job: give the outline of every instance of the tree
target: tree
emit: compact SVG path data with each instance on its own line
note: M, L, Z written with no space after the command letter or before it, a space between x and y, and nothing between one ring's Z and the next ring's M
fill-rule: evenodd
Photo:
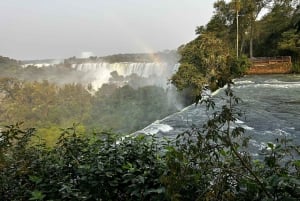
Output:
M230 48L234 49L234 43L230 42L235 40L236 30L234 24L235 16L235 12L234 8L231 4L227 3L223 0L214 3L214 10L215 8L214 14L206 26L201 26L196 28L196 34L200 35L204 33L213 33L216 37L220 39L227 44Z
M290 29L292 25L292 18L294 14L294 9L293 5L292 0L283 0L281 1L274 1L269 13L264 16L258 23L259 31L259 35L257 43L258 44L255 50L259 56L277 56L281 54L278 48L278 44L282 37L282 33Z
M284 54L288 54L294 57L294 62L299 63L300 61L300 35L298 34L296 29L291 29L282 33L282 37L278 43L278 47L280 51L285 52L287 52Z
M300 33L300 5L298 5L296 9L294 14L293 21L294 28L296 28L298 33L299 31Z
M299 156L300 150L298 146L293 146L287 138L277 139L276 144L269 143L262 152L258 152L260 157L252 158L251 154L247 151L247 145L250 138L245 135L243 128L233 123L242 116L242 112L238 109L237 105L241 99L237 98L229 82L224 91L226 96L221 96L225 103L218 110L215 106L214 97L209 97L200 102L206 104L207 112L207 122L204 124L189 130L177 136L175 142L175 146L170 146L166 155L166 162L167 166L166 171L162 177L162 182L166 187L166 192L170 200L174 201L183 200L199 200L203 201L236 200L298 200L300 195L300 163Z
M102 86L93 98L91 112L89 120L86 123L92 127L106 129L111 129L116 132L134 132L145 127L155 120L160 119L173 112L177 111L174 105L169 103L166 91L162 88L155 86L146 86L135 89L129 85L125 85L120 88L113 84L107 84Z
M196 99L200 99L203 87L207 84L210 85L211 89L214 90L218 88L223 86L226 82L226 80L231 78L231 68L227 65L232 61L233 57L230 50L224 42L220 39L216 37L214 33L204 32L194 40L183 46L179 48L179 52L181 55L180 64L178 71L172 76L171 81L179 90L183 90L185 88L190 88L192 91L192 93Z
M241 52L242 52L244 48L244 44L245 40L249 40L249 55L251 59L253 56L253 41L257 36L256 31L257 33L257 19L263 8L264 9L265 8L270 4L271 0L241 0L241 4L240 17L239 15L241 25L238 26L242 28L240 32L240 33L242 37Z
M292 17L291 17L289 26L281 33L281 37L278 42L278 48L279 52L283 55L287 55L292 56L292 61L294 65L295 68L296 66L300 68L300 37L299 32L300 12L300 5L299 5L294 9L293 13Z
M89 117L92 104L91 102L92 96L85 88L83 85L77 84L67 84L61 87L60 87L57 93L57 97L56 104L57 104L55 112L57 112L53 117L54 119L59 117L60 115L60 124L68 125L74 122L81 123L82 123Z

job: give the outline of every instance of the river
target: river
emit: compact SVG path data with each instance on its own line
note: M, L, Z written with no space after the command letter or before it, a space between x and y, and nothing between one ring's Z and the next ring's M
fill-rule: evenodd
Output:
M245 130L245 135L251 135L250 144L252 148L258 150L264 148L267 142L274 142L278 138L284 138L293 139L294 144L300 144L300 75L253 75L234 80L233 91L242 100L237 107L245 114L235 122L235 125L242 126ZM139 132L173 138L178 134L194 127L201 127L207 119L206 111L204 105L191 105L179 112L171 115L161 120L156 121ZM221 105L224 94L224 89L220 89L213 98L217 105Z

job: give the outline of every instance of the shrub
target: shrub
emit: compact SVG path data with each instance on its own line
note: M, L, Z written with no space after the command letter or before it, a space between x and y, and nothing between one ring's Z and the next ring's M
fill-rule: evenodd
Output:
M164 189L159 179L164 169L164 156L161 151L161 147L156 138L147 136L138 136L134 138L116 138L113 134L104 132L97 134L91 139L78 135L74 126L64 130L61 135L56 146L51 149L47 148L45 144L30 146L26 137L32 134L34 130L30 129L23 131L18 126L10 126L2 132L2 136L13 137L13 141L2 140L1 171L0 196L5 200L114 200L164 200ZM8 146L8 142L12 142L15 146ZM22 144L21 149L19 144Z
M21 124L6 126L0 136L0 195L2 200L124 200L173 200L206 200L297 200L300 196L300 172L299 147L292 145L288 138L276 139L275 143L271 143L260 153L260 157L253 158L247 150L247 143L249 139L245 134L243 128L237 127L234 123L242 114L236 106L240 100L234 94L229 83L225 93L225 104L217 108L212 98L203 99L202 103L206 103L208 118L207 122L201 127L197 127L178 135L174 143L151 136L143 135L124 137L117 136L109 132L101 132L90 135L78 135L75 125L63 130L55 146L50 148L42 141L38 144L32 145L30 139L35 133L35 128L21 129Z

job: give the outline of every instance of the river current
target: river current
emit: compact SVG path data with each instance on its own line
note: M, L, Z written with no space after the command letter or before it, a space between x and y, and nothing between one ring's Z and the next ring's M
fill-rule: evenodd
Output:
M278 138L285 138L292 139L295 144L300 144L300 75L253 75L234 80L233 90L236 96L243 100L238 104L238 108L245 114L234 123L234 124L245 128L245 135L250 135L252 139L250 141L252 149L258 150L264 148L267 142L273 142ZM203 123L207 120L207 114L204 105L192 105L185 108L181 111L171 115L161 120L156 121L139 132L173 138L178 134L195 127L202 127ZM224 89L220 89L213 97L217 105L222 105L224 95Z

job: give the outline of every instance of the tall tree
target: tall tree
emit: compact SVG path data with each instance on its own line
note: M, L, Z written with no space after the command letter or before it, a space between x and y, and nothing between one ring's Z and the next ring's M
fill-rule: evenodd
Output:
M235 39L235 34L231 34L236 31L235 30L233 26L235 18L235 12L233 8L230 4L225 2L224 0L221 0L214 3L214 10L215 8L214 14L211 19L207 24L206 26L201 26L196 28L196 34L200 35L204 33L214 33L215 37L219 38L220 39L227 44L230 48L234 48L234 43L231 41Z
M240 0L241 4L240 12L239 16L240 20L240 24L241 30L239 34L242 36L242 42L240 50L243 51L245 43L243 43L247 40L249 40L249 55L251 59L253 56L253 41L257 36L256 31L257 27L256 24L259 16L262 10L268 6L271 2L271 0Z
M277 56L281 53L278 48L278 44L282 38L282 33L287 31L291 28L292 24L292 20L294 13L295 9L293 0L276 0L272 2L272 6L269 13L268 13L260 20L258 24L259 28L258 46L255 48L259 56Z
M283 55L287 55L292 56L292 58L294 65L300 65L300 36L299 32L300 26L300 5L298 5L293 14L291 18L291 22L288 27L288 29L281 33L281 37L278 43L278 48L279 52Z
M268 7L272 0L233 0L229 2L222 0L215 2L214 7L215 11L213 16L206 26L197 27L196 32L197 34L201 34L205 32L211 32L215 33L216 37L226 42L229 47L236 50L239 56L245 52L246 46L246 42L249 41L249 53L246 53L251 57L253 57L253 41L257 36L256 31L257 27L256 24L259 16L263 9Z
M179 48L179 51L182 57L181 56L180 62L181 64L176 74L172 75L171 81L178 89L182 90L188 88L192 91L193 96L196 97L196 101L201 97L201 93L205 84L209 84L211 88L215 89L223 83L223 75L227 74L229 70L227 65L228 61L231 57L230 50L224 42L220 39L216 37L214 33L203 33L194 40L183 46Z

